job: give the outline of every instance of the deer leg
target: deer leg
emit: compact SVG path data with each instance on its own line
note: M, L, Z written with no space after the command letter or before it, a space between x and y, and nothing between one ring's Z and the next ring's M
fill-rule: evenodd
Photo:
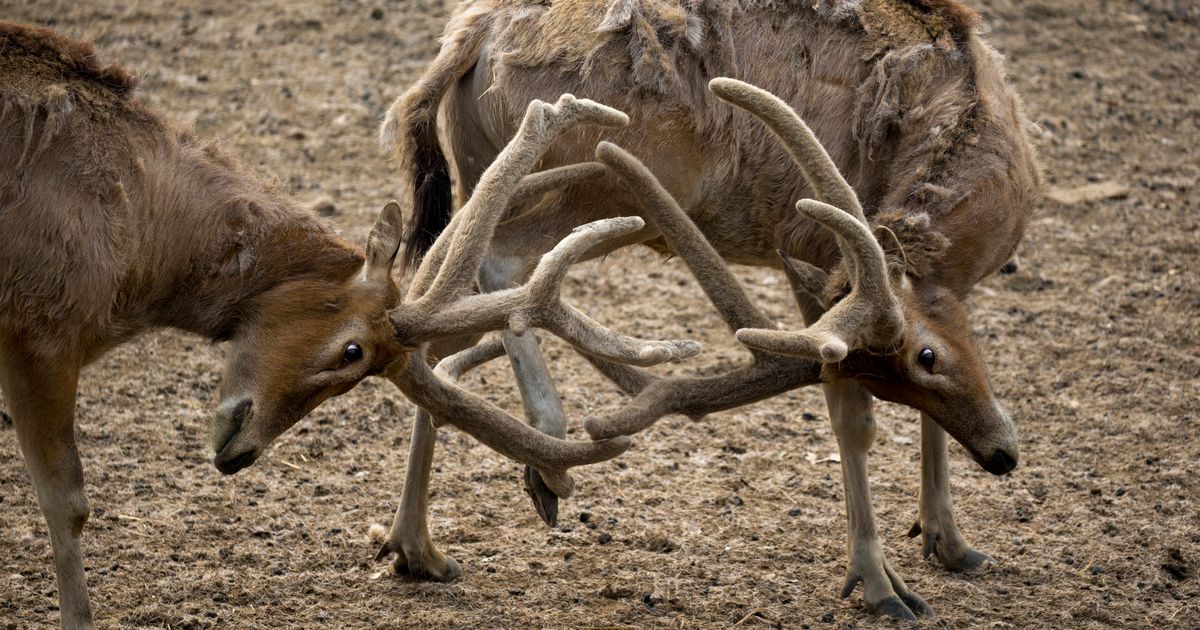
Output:
M74 436L74 412L78 370L76 366L39 361L29 354L0 347L0 384L8 401L20 447L37 492L38 500L49 529L58 587L62 628L94 628L86 582L79 539L90 512L84 491L83 472Z
M910 537L922 535L922 552L925 557L935 555L945 568L955 571L970 571L978 569L995 560L987 555L972 549L963 537L955 521L948 474L948 460L945 431L926 414L922 414L921 439L921 484L919 498L919 520L909 532Z
M436 548L431 539L428 529L428 503L432 461L435 448L437 431L428 412L419 408L415 418L404 487L400 504L387 539L376 554L376 561L380 561L394 552L393 567L397 573L406 573L416 578L428 578L438 581L449 582L463 575L459 563Z
M916 621L916 615L932 615L933 611L922 599L911 591L889 565L884 555L877 531L871 501L867 468L867 454L874 440L875 432L871 395L860 386L848 380L823 385L834 432L838 440L847 503L849 568L841 596L848 597L860 582L863 586L865 603L868 610L897 619Z
M540 350L535 335L529 332L519 335L507 330L502 332L502 341L511 364L518 384L527 421L539 431L557 438L565 438L567 421L559 395ZM507 289L526 279L536 259L529 261L517 258L490 255L483 264L480 275L480 288L486 292ZM549 527L556 526L558 513L558 497L546 484L537 470L526 464L524 471L525 491L530 497L538 514ZM526 227L512 224L522 222L519 216L516 221L503 225L496 238L503 246L505 235L518 236Z

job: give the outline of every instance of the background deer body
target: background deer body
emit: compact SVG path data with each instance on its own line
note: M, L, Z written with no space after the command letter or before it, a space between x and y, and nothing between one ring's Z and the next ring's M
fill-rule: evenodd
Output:
M64 627L90 627L92 622L78 538L89 512L74 434L75 391L79 370L111 348L153 327L172 326L216 341L239 337L237 356L246 354L244 337L281 318L304 328L309 313L321 313L328 301L343 300L360 288L345 285L363 266L363 253L337 237L323 221L288 201L214 150L166 124L131 97L135 81L117 66L100 67L92 46L69 40L49 31L0 22L0 138L0 257L0 382L51 534ZM260 396L258 414L301 417L329 392L283 391L273 412ZM235 442L237 427L218 427L219 439ZM249 340L250 354L272 350L260 340ZM233 373L225 381L251 376ZM228 463L218 454L218 468ZM384 295L375 301L382 311Z
M923 410L920 522L925 548L952 569L974 568L987 558L969 547L955 526L946 478L945 426L985 468L1001 474L1015 465L1016 449L1011 423L993 399L960 302L978 280L999 268L1016 246L1032 206L1039 179L1018 98L1005 81L1000 57L974 33L974 16L955 2L759 3L724 1L690 4L653 0L582 1L550 5L522 0L480 0L463 4L447 26L442 51L418 83L396 102L382 130L414 177L415 217L410 225L409 256L412 260L449 218L449 171L438 144L438 112L461 198L468 197L479 174L511 134L523 103L565 92L580 94L628 112L632 123L624 129L582 132L547 155L544 167L586 160L600 137L625 147L648 166L721 256L732 262L779 266L778 250L831 274L825 296L818 286L797 293L808 324L840 297L844 269L833 233L795 212L794 201L814 195L783 147L758 121L712 99L706 85L713 76L735 76L778 95L808 123L856 192L870 221L897 236L907 274L900 302L908 323L901 348L851 353L845 362L826 363L818 379L810 366L795 377L724 397L698 413L744 404L795 386L822 380L843 459L850 527L850 567L845 594L862 580L868 607L903 618L929 609L887 565L874 527L864 457L874 437L871 393ZM485 291L520 281L536 257L573 225L600 217L643 213L642 200L614 176L551 193L500 225L480 278ZM542 360L530 340L504 339L525 395L527 409L541 430L561 435L563 418ZM649 228L627 240L654 244L659 233ZM589 432L607 437L620 432L589 423ZM635 394L646 385L625 380L621 385ZM941 386L957 398L930 394ZM659 412L682 411L684 401Z

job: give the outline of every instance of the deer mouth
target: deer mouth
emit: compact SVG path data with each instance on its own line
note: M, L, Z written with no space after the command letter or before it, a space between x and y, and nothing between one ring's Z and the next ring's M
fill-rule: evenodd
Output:
M226 475L232 475L253 464L261 453L256 449L252 449L236 455L228 455L223 451L214 458L214 464L219 471Z
M1017 460L1016 456L1003 449L996 449L989 456L985 456L973 448L964 446L971 456L983 469L992 474L997 476L1005 474L1016 468L1017 464Z

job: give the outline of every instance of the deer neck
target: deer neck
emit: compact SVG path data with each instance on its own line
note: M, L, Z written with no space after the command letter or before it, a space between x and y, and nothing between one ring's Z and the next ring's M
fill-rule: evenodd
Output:
M253 315L256 300L272 288L301 278L324 278L340 283L362 267L362 253L339 237L325 223L249 173L207 147L184 147L178 148L173 175L159 177L161 186L148 177L146 192L154 216L153 227L143 238L144 250L152 255L141 257L141 274L151 293L149 318L153 325L178 328L220 341L232 337L240 322Z

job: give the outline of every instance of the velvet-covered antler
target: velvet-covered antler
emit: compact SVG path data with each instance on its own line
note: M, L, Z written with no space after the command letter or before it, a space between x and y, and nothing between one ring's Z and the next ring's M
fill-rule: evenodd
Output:
M569 497L573 484L566 472L570 467L610 459L630 447L627 438L586 442L570 442L541 434L507 413L454 383L460 372L496 353L492 343L445 359L436 372L427 366L423 344L443 338L511 328L517 335L535 326L556 334L585 353L623 364L650 365L695 355L700 345L689 341L643 341L611 331L560 301L560 287L570 266L592 248L640 229L645 223L638 217L608 219L579 227L542 258L528 282L519 287L487 294L475 294L476 279L498 223L515 199L527 198L604 173L604 167L597 164L574 165L528 176L556 137L578 125L622 126L629 120L623 113L588 100L565 95L554 105L533 100L516 135L482 176L471 199L460 210L430 250L412 278L407 301L389 313L398 339L420 349L389 377L408 397L431 414L435 424L451 423L505 455L536 468L558 497Z
M710 81L710 88L716 95L761 119L780 139L817 195L818 200L807 199L797 202L796 210L834 232L847 264L852 288L850 294L832 306L814 323L802 331L783 331L760 328L749 328L737 331L738 340L750 347L775 353L814 358L824 362L838 362L854 349L883 349L893 344L903 328L903 314L892 292L883 250L870 229L856 195L813 133L791 107L769 92L735 79L720 78ZM796 273L789 273L789 279L796 281Z

